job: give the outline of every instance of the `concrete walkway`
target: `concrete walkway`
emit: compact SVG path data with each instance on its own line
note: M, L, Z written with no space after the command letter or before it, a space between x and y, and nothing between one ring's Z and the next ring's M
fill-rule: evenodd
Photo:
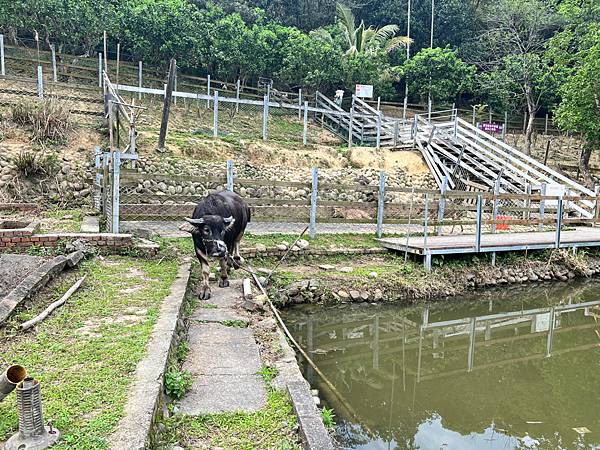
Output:
M172 238L175 237L189 237L189 233L183 232L179 230L179 226L184 223L181 221L126 221L121 223L121 232L128 233L133 233L141 230L143 235L156 234L162 237ZM302 232L308 224L305 223L269 222L250 222L247 228L247 232L256 235L281 234L298 234ZM373 234L376 232L376 225L367 223L323 223L317 225L317 234L342 234L346 233ZM383 231L388 234L404 234L408 229L408 225L400 224L385 224ZM412 234L423 230L419 225L414 224L410 228Z
M201 302L192 316L188 333L189 353L182 369L192 372L194 381L191 389L181 401L179 407L181 413L195 416L223 412L246 411L250 412L259 410L265 405L267 396L264 381L258 373L261 368L260 354L251 329L243 326L247 324L247 318L236 306L242 300L241 281L232 279L230 288L223 289L212 284L212 299Z

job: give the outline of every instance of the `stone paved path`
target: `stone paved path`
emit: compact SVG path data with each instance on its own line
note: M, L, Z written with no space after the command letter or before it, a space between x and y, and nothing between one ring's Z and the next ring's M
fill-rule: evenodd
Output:
M257 373L261 368L260 354L251 329L239 326L248 319L236 306L241 300L241 280L231 280L231 287L224 289L211 285L213 297L209 300L202 301L192 316L188 334L189 354L182 368L191 372L194 379L192 387L179 404L180 412L189 415L201 415L222 412L245 411L257 411L266 404L266 392L263 379Z

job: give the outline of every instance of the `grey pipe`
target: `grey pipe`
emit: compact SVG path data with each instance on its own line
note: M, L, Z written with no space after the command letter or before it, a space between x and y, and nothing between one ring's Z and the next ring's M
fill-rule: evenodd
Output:
M25 368L19 365L10 365L4 372L0 377L0 402L15 389L17 384L23 381L27 376L27 372Z

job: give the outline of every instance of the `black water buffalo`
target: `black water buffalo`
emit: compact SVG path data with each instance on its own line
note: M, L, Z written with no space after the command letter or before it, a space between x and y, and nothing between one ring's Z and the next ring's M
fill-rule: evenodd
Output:
M192 218L185 218L194 227L191 232L194 243L196 255L200 262L202 270L202 287L199 295L201 299L210 299L211 291L209 284L209 276L210 270L208 262L208 256L218 258L221 267L219 287L229 287L228 273L232 256L234 262L241 263L242 259L239 253L239 245L251 216L249 207L240 196L235 193L227 191L223 191L214 194L210 194L196 206Z

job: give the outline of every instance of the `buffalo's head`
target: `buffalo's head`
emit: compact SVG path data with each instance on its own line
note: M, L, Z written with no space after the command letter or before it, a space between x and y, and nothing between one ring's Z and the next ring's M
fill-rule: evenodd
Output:
M216 215L207 215L196 219L185 218L186 221L195 227L191 234L198 235L203 242L208 256L219 257L223 257L227 255L228 251L227 246L223 240L226 233L230 230L236 220L231 216L226 218Z

